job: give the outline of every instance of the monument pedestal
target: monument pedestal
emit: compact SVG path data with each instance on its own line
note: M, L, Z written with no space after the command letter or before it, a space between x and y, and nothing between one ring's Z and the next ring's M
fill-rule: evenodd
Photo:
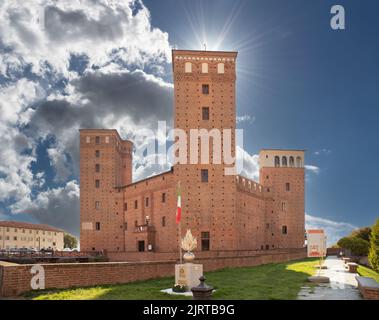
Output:
M187 287L187 288L190 292L192 288L199 285L200 281L199 282L199 278L203 276L203 265L201 264L186 263L184 264L176 264L175 267L175 284Z

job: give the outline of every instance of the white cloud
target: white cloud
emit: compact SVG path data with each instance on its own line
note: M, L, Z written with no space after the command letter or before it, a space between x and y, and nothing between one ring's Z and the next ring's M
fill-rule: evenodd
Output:
M339 222L320 217L313 216L308 214L305 214L306 229L324 229L326 233L327 237L327 241L329 246L336 243L339 239L350 234L350 232L358 228L358 227L346 222Z
M257 181L259 178L259 165L258 161L259 159L259 155L251 155L245 150L239 146L237 146L237 165L242 159L243 168L240 174L250 179ZM237 166L237 171L239 171L242 169Z
M114 61L121 63L136 64L142 66L148 63L164 62L170 59L170 46L168 40L168 34L151 26L150 13L140 0L82 0L78 1L66 0L37 0L33 1L15 0L3 0L0 6L0 24L1 28L0 45L12 49L12 56L7 56L0 60L0 70L4 71L16 66L31 64L33 72L41 75L52 70L59 73L67 75L71 54L83 54L88 57L90 65L96 65L101 66Z
M244 115L240 116L237 116L236 118L236 122L237 124L245 122L252 124L251 123L255 122L255 117L253 117L247 114Z
M316 166L312 165L305 165L305 169L315 174L319 174L320 172L320 168Z
M172 104L172 85L155 76L145 72L145 66L162 73L163 67L171 59L171 50L167 33L152 27L149 10L139 0L83 0L79 1L63 0L37 0L33 1L13 0L2 0L0 6L0 49L0 65L0 74L8 80L7 85L0 85L0 134L2 138L0 157L0 202L12 204L8 207L15 213L30 213L40 221L61 227L72 228L76 222L78 228L79 208L78 202L79 186L75 180L66 181L71 175L78 176L79 157L78 152L78 128L117 128L125 139L132 135L139 128L152 126L158 120L168 120ZM38 144L48 138L55 142L46 150L51 163L56 172L55 180L64 186L38 192L47 185L45 172L31 172L32 163L38 161L36 152ZM72 55L80 55L88 59L88 67L82 76L69 70ZM147 175L163 168L152 168L147 161L144 168L135 170L137 176ZM31 69L34 81L27 80L24 73L28 65ZM69 83L65 87L54 88L54 84L63 80ZM130 66L131 72L124 65ZM44 29L41 21L45 22Z
M322 155L327 155L331 154L332 151L328 149L324 148L319 150L318 150L313 153L317 156Z

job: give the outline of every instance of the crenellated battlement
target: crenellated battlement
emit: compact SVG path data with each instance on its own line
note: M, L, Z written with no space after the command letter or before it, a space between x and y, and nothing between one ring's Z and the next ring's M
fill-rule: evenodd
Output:
M263 197L267 192L268 191L265 187L258 183L245 177L237 175L235 178L236 178L236 183L237 191L242 191L250 193L255 195L259 197Z

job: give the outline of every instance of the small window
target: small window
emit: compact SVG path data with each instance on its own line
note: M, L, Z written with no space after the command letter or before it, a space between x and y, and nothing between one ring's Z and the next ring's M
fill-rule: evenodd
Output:
M162 203L165 203L166 201L166 193L162 193Z
M98 210L100 209L100 201L95 201L95 209Z
M124 224L124 231L127 231L128 225L126 221Z
M290 183L286 183L285 187L286 189L286 191L290 191Z
M128 206L126 202L124 204L124 211L127 211Z
M109 141L109 136L106 136L105 139L105 143L107 143L108 145Z
M201 182L208 182L208 170L206 169L201 169Z
M202 120L209 120L209 107L202 107Z
M202 93L206 95L210 94L209 93L209 85L207 84L203 84L202 87Z
M209 251L210 249L210 233L208 232L201 232L201 250L204 251Z
M192 71L192 63L190 62L186 62L185 65L185 73L191 73Z
M95 224L95 228L98 232L100 229L100 222L96 222Z
M202 73L208 73L208 64L206 63L202 63Z
M96 188L100 188L100 180L95 180L95 186Z
M145 250L145 241L141 240L143 241L138 241L138 251L140 252L144 252Z
M287 226L283 225L285 226L282 226L282 234L287 234Z
M224 63L218 63L217 68L218 75L219 74L224 74Z
M100 164L95 164L95 172L99 173L100 171Z
M17 236L14 236L13 240L14 238L15 242L17 240Z
M134 208L137 209L138 209L138 200L135 200L134 204Z
M268 245L266 245L266 250L269 250L270 248L270 246Z
M145 202L145 207L149 207L149 197L146 197Z
M286 211L286 202L282 202L281 205L281 207L282 211Z
M95 157L98 158L100 157L100 150L96 150L95 153Z
M100 137L98 136L96 136L95 139L96 144L100 144Z
M162 227L165 227L166 225L166 218L164 215L162 218Z
M90 137L88 135L86 138L86 143L90 143Z

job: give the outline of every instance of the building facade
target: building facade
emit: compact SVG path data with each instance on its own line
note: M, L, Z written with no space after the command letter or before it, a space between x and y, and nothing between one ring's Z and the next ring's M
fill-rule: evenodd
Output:
M83 251L97 250L131 253L145 252L168 253L178 251L178 240L189 228L197 239L200 251L255 251L285 248L302 248L304 244L304 150L262 150L259 155L260 171L259 183L234 173L225 174L235 166L235 161L226 161L228 154L233 160L235 156L236 100L236 52L193 51L173 50L174 105L174 126L186 133L187 145L191 143L191 129L204 129L210 132L215 129L221 132L230 130L230 145L222 144L220 161L215 161L214 145L210 144L208 155L211 164L202 164L200 151L195 162L188 152L187 161L174 165L170 171L136 182L132 182L132 142L121 139L116 130L80 129L81 227L81 247ZM182 234L180 235L175 220L177 189L179 181L182 199Z
M43 249L51 249L59 251L63 250L64 246L64 231L47 225L12 221L0 221L0 249L10 250L11 249L19 249L23 248L40 250Z

